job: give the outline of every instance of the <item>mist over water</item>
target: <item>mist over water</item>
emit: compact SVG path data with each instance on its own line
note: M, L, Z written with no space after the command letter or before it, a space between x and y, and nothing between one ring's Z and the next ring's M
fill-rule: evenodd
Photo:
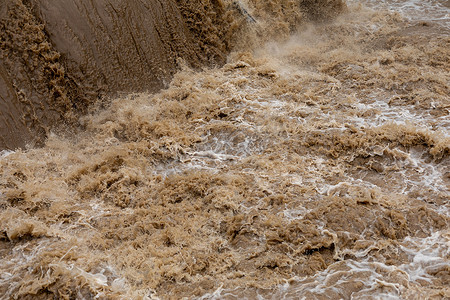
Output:
M348 1L345 10L339 1L299 1L300 6L290 1L238 1L232 15L240 26L230 43L232 50L223 66L199 70L182 61L168 88L156 93L133 93L92 104L78 121L82 127L74 134L50 133L43 148L0 152L0 299L96 299L315 299L441 299L450 298L450 236L449 77L450 64L449 7L447 1Z

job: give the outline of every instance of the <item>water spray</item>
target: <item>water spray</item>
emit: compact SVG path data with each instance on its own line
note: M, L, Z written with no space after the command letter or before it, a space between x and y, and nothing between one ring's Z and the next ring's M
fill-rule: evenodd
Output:
M240 1L233 1L232 7L235 9L242 15L246 18L249 23L257 23L256 20L244 7Z

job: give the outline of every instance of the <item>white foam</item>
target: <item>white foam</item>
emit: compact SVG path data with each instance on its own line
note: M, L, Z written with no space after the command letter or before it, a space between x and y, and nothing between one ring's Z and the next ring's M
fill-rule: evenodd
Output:
M14 153L15 153L15 151L3 150L1 151L0 152L0 159L3 158L5 158L10 155Z
M303 219L306 214L312 210L308 210L302 207L301 207L297 209L286 209L282 212L285 218L286 218L289 220L299 220Z
M378 248L374 247L360 253L358 261L354 260L339 261L331 265L325 270L317 274L312 278L304 278L294 277L290 281L275 288L270 298L263 297L260 299L317 299L324 296L336 295L336 297L341 297L346 294L346 284L359 282L363 286L351 295L351 299L365 299L372 297L379 299L403 299L402 295L415 285L422 286L423 281L432 283L433 277L430 271L448 268L448 262L447 258L450 253L450 232L436 232L429 237L425 238L407 238L401 242L399 248L407 253L410 262L398 266L386 264L382 262L374 262L367 258L367 252ZM225 290L221 287L211 294L204 295L201 299L220 299L227 295L242 299L241 294L247 292L243 289ZM259 293L256 289L253 293Z
M443 269L448 268L449 262L447 258L450 254L450 231L445 232L434 232L431 236L424 238L414 238L406 237L400 248L410 256L410 262L402 265L398 268L405 271L409 276L409 281L414 282L420 280L431 282L432 276L428 272L437 269Z
M448 7L444 4L445 0L370 0L349 0L350 3L362 3L372 8L379 9L385 9L401 13L407 18L413 21L434 21L447 28L450 28L450 7Z

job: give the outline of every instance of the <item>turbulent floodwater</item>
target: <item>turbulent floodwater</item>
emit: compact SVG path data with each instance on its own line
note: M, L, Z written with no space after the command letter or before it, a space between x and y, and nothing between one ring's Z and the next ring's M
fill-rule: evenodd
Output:
M115 0L111 1L69 0L50 1L46 0L1 0L0 8L0 149L11 149L42 144L51 129L60 123L76 126L79 115L103 96L111 97L120 93L155 91L167 86L177 69L179 58L192 67L225 63L234 29L238 27L239 19L237 9L227 9L228 5L222 1L174 0L161 1Z
M100 102L79 120L82 127L76 134L50 134L43 148L2 152L0 162L0 294L3 299L179 299L183 297L205 299L443 299L450 297L450 149L450 80L449 1L410 1L349 1L342 14L309 11L317 22L296 22L295 10L269 2L241 1L239 9L249 25L222 67L194 70L187 65L175 75L169 87L156 94L138 93ZM265 4L272 11L279 7L284 22L263 13Z

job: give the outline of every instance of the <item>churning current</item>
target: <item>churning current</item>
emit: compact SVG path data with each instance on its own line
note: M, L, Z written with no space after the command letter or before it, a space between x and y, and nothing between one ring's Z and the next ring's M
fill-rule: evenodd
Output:
M155 70L156 74L167 74L167 83L154 79L149 66L134 80L126 67L128 56L115 47L112 66L105 62L106 53L83 52L94 65L86 80L72 75L69 63L55 85L63 87L70 103L70 89L85 87L84 91L93 91L98 76L111 85L105 92L130 80L123 93L88 99L81 113L70 113L71 121L46 130L41 145L29 144L21 149L1 151L0 165L0 299L240 299L445 299L450 297L450 203L450 98L450 34L448 1L266 1L236 1L216 1L229 22L218 23L217 15L205 13L203 20L186 13L180 16L188 26L180 31L187 35L195 29L202 41L174 59L165 61L164 51L157 54L168 71ZM36 87L47 88L32 79L14 78L10 82L37 84L24 92L40 104ZM160 35L175 40L167 50L176 56L182 37L161 30ZM77 105L56 103L64 119ZM161 8L169 21L177 9ZM138 88L149 79L154 93ZM152 7L154 1L141 1L145 7ZM122 50L142 48L138 43ZM189 60L197 52L199 59Z

